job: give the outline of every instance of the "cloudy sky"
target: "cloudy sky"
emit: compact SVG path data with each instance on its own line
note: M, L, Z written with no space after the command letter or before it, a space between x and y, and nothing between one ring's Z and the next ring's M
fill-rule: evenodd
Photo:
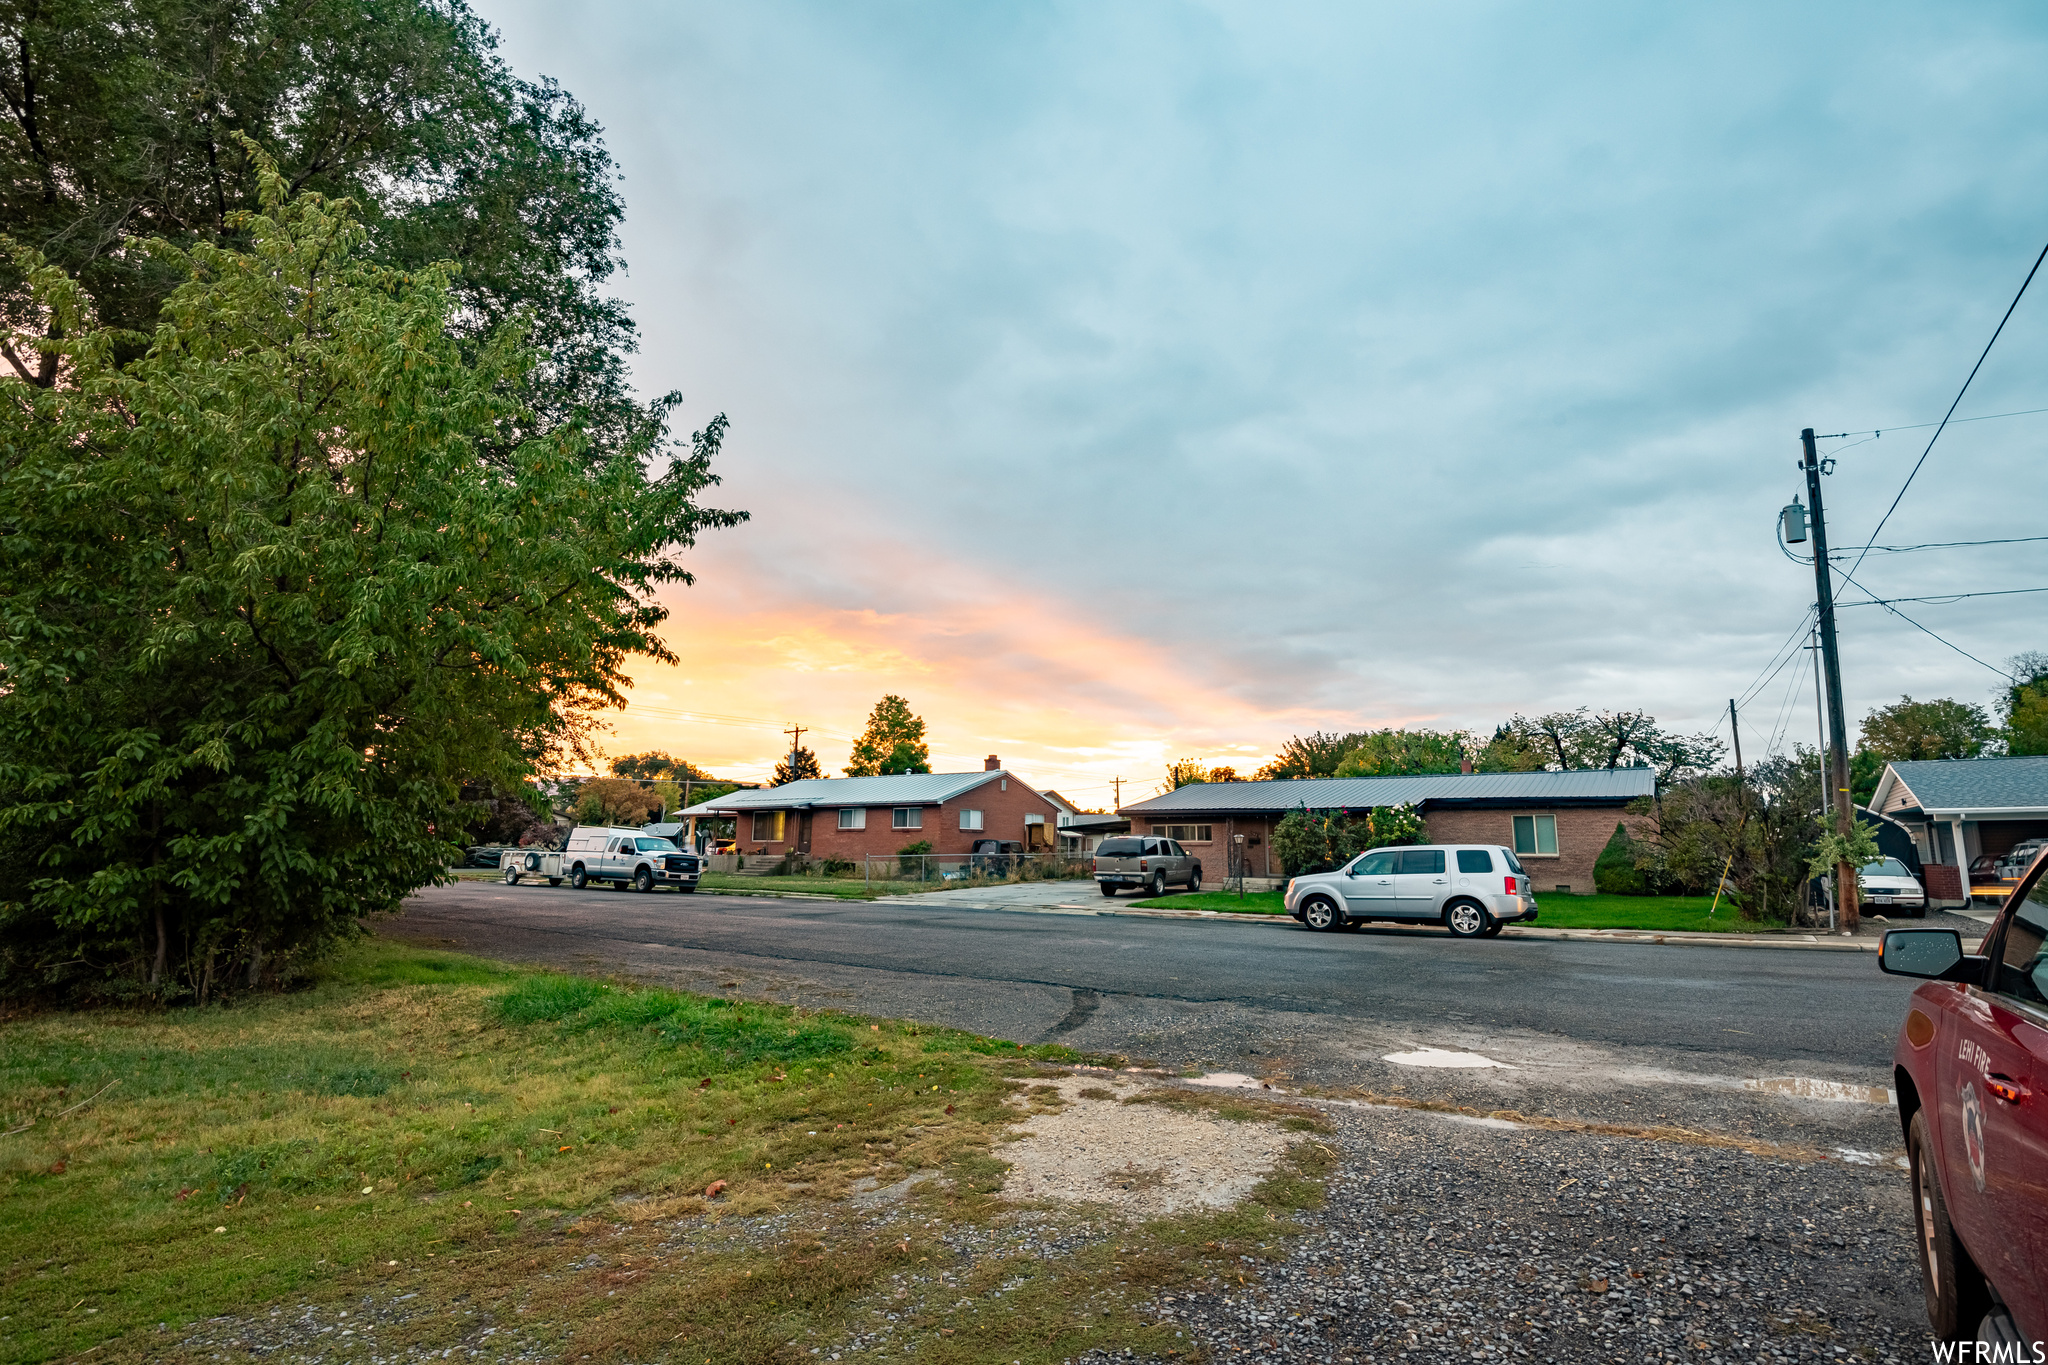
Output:
M754 520L703 542L669 634L681 668L641 667L612 749L658 746L736 776L762 774L794 721L834 769L877 696L901 692L929 720L937 768L977 767L984 753L1092 805L1119 773L1147 793L1174 756L1253 766L1296 731L1409 724L1486 729L1515 711L1630 706L1697 730L1742 694L1746 751L1813 737L1808 659L1767 672L1813 599L1812 573L1774 547L1774 515L1799 490L1798 431L1850 432L1825 491L1837 544L1866 541L1941 418L2048 233L2048 19L2037 6L1738 5L822 4L483 1L516 70L559 77L601 120L624 175L626 296L643 327L642 387L683 391L691 426L722 410L733 419L719 499ZM1880 546L2042 534L2041 414L1951 426L1882 533ZM1879 607L1841 613L1851 720L1903 693L1987 701L1998 677ZM1856 578L1882 597L2048 586L2048 543L1869 555ZM1958 416L2048 407L2048 279L2018 309ZM1902 607L1930 630L1990 663L2048 644L2048 595Z

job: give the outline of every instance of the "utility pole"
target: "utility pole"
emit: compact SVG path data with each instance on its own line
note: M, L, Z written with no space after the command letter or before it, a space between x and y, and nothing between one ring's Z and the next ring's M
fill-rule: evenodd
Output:
M792 746L789 763L792 780L795 780L795 775L797 764L797 755L800 745L800 738L806 727L793 726L782 732L792 737Z
M1742 789L1744 781L1744 766L1740 742L1738 713L1735 700L1731 698L1729 702L1729 709L1737 770L1738 790Z
M1121 809L1121 786L1124 781L1120 776L1112 779L1115 796L1113 804L1113 813Z
M1830 754L1824 770L1838 833L1846 837L1853 832L1854 816L1850 798L1846 724L1835 623L1835 612L1821 489L1822 468L1817 455L1813 428L1802 429L1803 462L1812 516L1812 534L1822 666L1825 672ZM1860 913L1857 891L1857 870L1844 860L1836 868L1839 928L1850 934L1858 928Z

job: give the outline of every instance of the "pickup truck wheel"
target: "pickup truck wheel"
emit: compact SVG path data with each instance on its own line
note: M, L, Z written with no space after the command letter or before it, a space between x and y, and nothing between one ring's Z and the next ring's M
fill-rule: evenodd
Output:
M654 880L651 872L646 866L636 870L633 880L633 887L637 892L650 893L654 890Z
M1196 868L1190 874L1187 886L1188 893L1196 893L1200 892L1202 879L1200 869Z
M1912 1181L1916 1227L1927 1315L1934 1338L1941 1342L1966 1342L1975 1339L1978 1326L1992 1305L1982 1275L1952 1230L1928 1141L1926 1108L1916 1111L1908 1127L1908 1152Z
M1443 922L1454 936L1464 938L1481 937L1493 919L1478 903L1467 900L1460 900L1452 903L1446 910Z
M507 867L503 873L503 881L507 886L517 885L521 875L515 868Z
M1325 897L1318 896L1310 899L1302 908L1301 918L1304 925L1314 931L1327 932L1340 927L1343 921L1341 912L1333 901Z
M1114 897L1116 894L1116 888L1115 884L1108 882L1101 882L1099 885L1100 892L1105 897Z
M588 881L586 869L579 864L573 867L569 875L569 881L572 888L580 891L586 888Z

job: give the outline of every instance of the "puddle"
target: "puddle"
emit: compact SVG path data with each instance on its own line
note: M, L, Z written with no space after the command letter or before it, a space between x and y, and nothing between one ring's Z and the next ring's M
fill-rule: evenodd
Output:
M1495 1061L1480 1054L1431 1048L1423 1048L1411 1051L1386 1054L1383 1059L1401 1066L1453 1069L1516 1069L1508 1064Z
M1835 1082L1802 1077L1779 1077L1775 1078L1744 1080L1743 1088L1750 1091L1827 1101L1885 1105L1894 1103L1894 1092L1882 1087Z
M1189 1084L1200 1086L1223 1088L1271 1089L1270 1085L1261 1081L1254 1077L1240 1073L1218 1072L1187 1080Z

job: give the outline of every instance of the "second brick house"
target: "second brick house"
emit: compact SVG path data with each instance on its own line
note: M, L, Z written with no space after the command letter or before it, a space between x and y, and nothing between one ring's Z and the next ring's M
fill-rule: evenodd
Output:
M890 855L911 844L928 843L934 855L970 854L978 840L1009 840L1030 849L1052 849L1063 807L1005 770L992 755L983 771L804 780L772 788L740 791L687 808L682 817L734 817L738 850L745 856L796 854L857 862L865 857Z
M1235 874L1235 858L1243 859L1244 876L1277 879L1283 873L1270 841L1280 819L1299 807L1320 812L1413 804L1424 819L1430 842L1496 845L1514 849L1538 892L1593 893L1593 865L1621 822L1639 828L1647 819L1626 814L1630 802L1654 794L1654 773L1649 768L1316 779L1190 785L1120 809L1134 834L1157 834L1177 840L1202 860L1211 881Z

